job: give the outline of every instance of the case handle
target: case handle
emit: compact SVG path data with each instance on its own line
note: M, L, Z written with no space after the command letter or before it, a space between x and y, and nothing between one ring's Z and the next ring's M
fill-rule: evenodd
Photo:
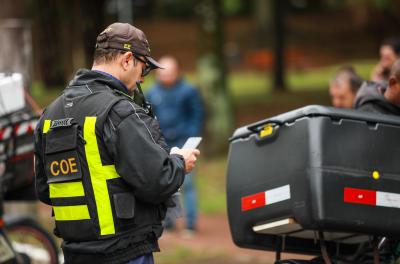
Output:
M259 122L256 123L247 127L247 129L253 132L257 133L261 131L266 125L270 124L274 125L273 124L281 126L285 123L283 122L278 120L274 120L270 119L272 120L267 120Z
M280 126L273 126L275 125L271 123L267 123L269 124L264 125L258 133L257 131L256 138L256 143L258 144L262 144L270 141L276 138L277 135L279 131Z

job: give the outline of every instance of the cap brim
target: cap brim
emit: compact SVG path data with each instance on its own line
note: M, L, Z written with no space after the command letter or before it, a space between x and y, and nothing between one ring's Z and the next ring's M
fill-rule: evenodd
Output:
M151 57L150 56L146 56L146 58L152 68L155 69L159 68L164 69L164 67L159 63Z

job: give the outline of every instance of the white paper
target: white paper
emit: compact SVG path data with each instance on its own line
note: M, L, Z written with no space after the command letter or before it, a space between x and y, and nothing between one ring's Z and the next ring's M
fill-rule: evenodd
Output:
M182 149L196 149L200 143L202 139L202 137L191 137L189 138L188 138L184 145L183 144Z

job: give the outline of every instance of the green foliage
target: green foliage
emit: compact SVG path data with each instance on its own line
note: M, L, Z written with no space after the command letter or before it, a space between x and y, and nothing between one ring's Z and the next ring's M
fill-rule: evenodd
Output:
M160 10L165 17L190 17L194 15L194 6L195 8L196 1L192 0L162 0L164 1L160 1Z
M391 5L391 3L394 1L390 0L373 0L374 5L379 9L383 10L387 10Z
M209 214L213 213L217 213L226 212L226 190L225 186L226 178L226 157L222 156L217 158L212 159L200 158L197 167L195 182L199 193L199 207L201 212Z
M142 89L145 93L155 82L155 77L152 71L148 76L146 76L144 83L141 84Z
M222 4L223 12L226 15L236 15L240 13L243 9L243 7L244 5L242 0L223 0Z
M224 140L228 137L233 125L232 114L232 107L229 92L226 87L226 75L221 62L215 52L211 52L202 56L198 61L198 69L197 73L198 75L203 98L209 114L208 114L204 132L209 136L209 147L207 151L215 154L223 151L226 146Z
M30 92L32 96L38 103L41 107L45 107L51 103L54 99L60 95L64 87L58 87L60 86L52 87L48 87L43 84L45 83L39 82L33 82Z
M33 82L30 92L32 96L36 98L40 98L43 97L46 91L46 87L45 86L42 82Z

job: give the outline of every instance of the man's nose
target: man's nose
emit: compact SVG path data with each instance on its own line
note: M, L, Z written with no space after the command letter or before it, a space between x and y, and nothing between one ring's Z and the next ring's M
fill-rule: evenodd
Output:
M141 76L139 80L141 82L139 83L144 83L145 77Z

